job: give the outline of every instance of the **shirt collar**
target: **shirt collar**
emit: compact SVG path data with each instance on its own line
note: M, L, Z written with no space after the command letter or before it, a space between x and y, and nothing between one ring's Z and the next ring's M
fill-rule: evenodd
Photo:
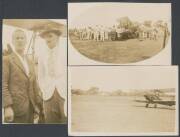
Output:
M49 53L52 52L50 53L58 51L59 45L59 43L57 43L57 44L54 48L50 49L47 45L47 50Z
M22 57L15 49L14 52L14 53L19 57L17 58L24 59L25 55L24 53Z

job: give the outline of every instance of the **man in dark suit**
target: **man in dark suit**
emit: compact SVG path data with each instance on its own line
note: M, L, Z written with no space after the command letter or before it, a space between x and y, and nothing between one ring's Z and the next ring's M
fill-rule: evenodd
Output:
M3 79L2 77L3 83L2 95L4 114L3 112L4 118L4 122L7 123L33 123L35 114L37 116L40 111L41 99L38 93L38 89L39 89L35 78L35 74L33 66L33 63L28 60L24 53L27 40L26 41L26 36L24 31L20 30L15 30L12 37L12 42L14 47L14 51L9 55L5 56L3 56Z

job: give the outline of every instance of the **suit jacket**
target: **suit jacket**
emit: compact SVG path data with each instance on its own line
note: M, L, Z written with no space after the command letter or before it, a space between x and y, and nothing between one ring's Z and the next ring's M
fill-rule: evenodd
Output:
M3 57L3 76L2 81L3 79L3 85L2 92L3 108L8 106L12 106L13 110L14 110L15 116L20 116L28 112L28 109L30 109L30 104L32 104L35 114L40 112L39 107L38 105L41 103L41 99L38 92L39 92L38 89L39 89L35 78L35 73L33 65L33 63L28 60L29 72L29 77L25 72L25 70L17 55L14 53L11 54Z

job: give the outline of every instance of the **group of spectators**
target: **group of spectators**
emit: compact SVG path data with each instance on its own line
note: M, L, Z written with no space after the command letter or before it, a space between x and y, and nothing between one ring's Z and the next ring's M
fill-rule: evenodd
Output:
M111 41L118 40L127 39L136 38L140 40L150 39L151 40L157 40L158 37L165 34L162 33L164 33L162 29L157 28L153 27L146 27L142 25L142 26L136 28L136 30L128 29L124 27L121 27L114 25L111 27L106 27L102 25L97 25L93 27L91 26L76 29L78 28L73 29L72 33L80 40L86 40L103 41L108 41L113 40ZM167 27L164 30L166 31L167 30L168 32Z

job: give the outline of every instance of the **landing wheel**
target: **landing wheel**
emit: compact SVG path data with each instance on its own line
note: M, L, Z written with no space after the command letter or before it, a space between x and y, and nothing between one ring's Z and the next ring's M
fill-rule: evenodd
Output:
M157 104L156 105L155 103L154 108L157 108Z
M149 104L146 104L146 108L148 108Z

